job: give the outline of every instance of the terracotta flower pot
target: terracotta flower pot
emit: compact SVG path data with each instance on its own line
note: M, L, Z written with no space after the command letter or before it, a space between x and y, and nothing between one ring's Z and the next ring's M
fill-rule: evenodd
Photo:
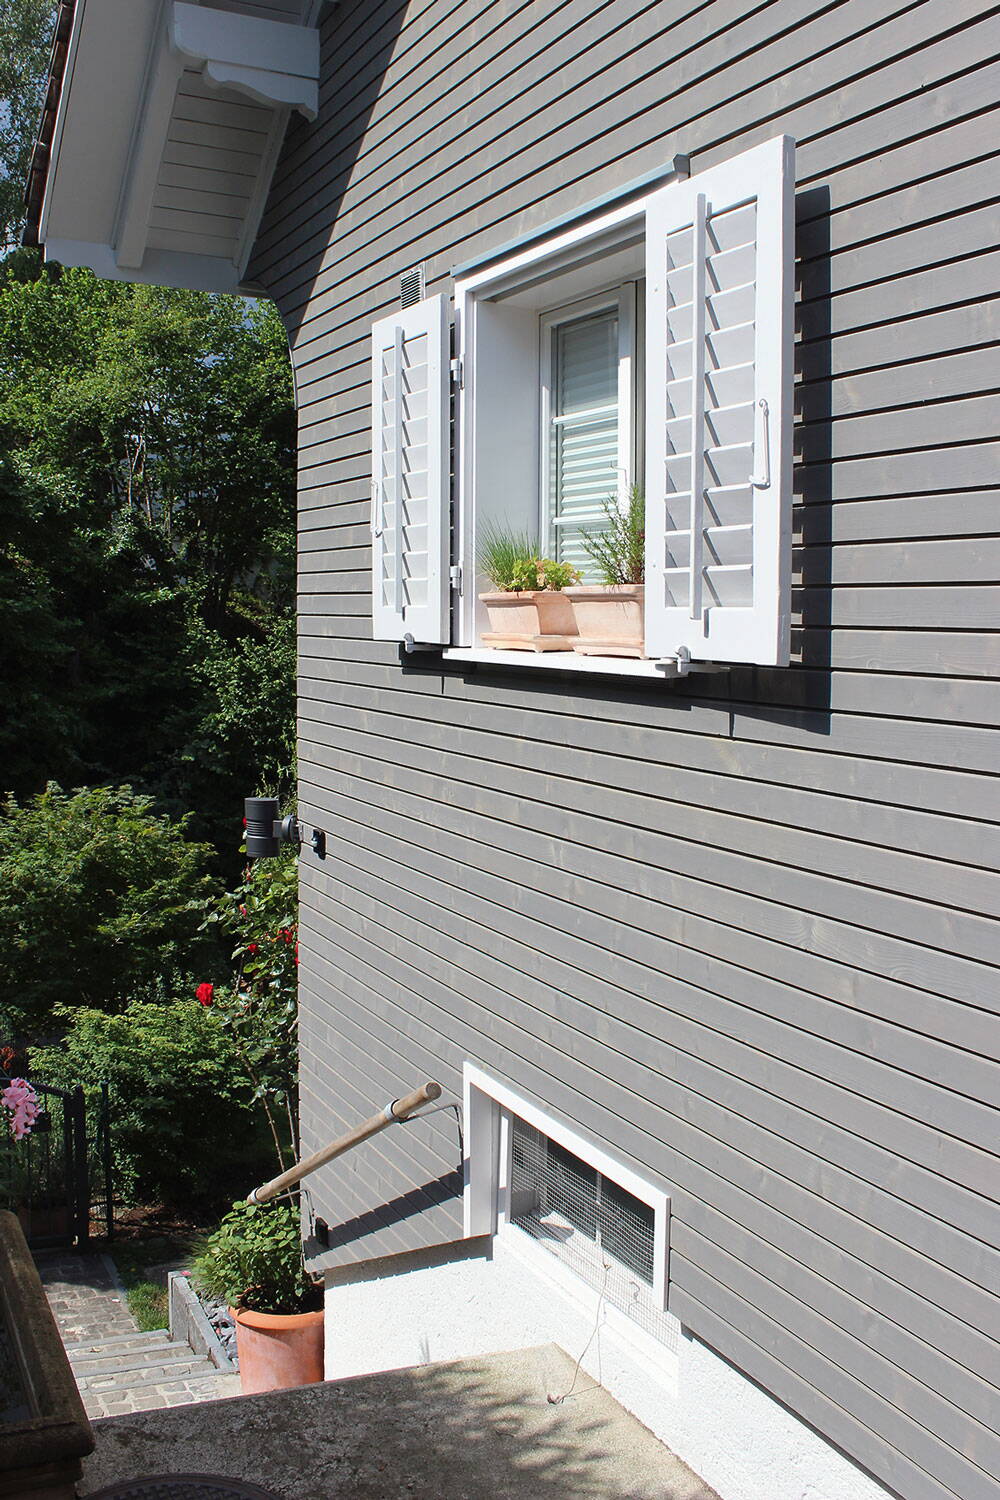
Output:
M576 631L573 609L564 591L546 589L520 592L493 592L478 596L486 606L491 629L482 635L483 643L498 649L516 649L540 651L571 649Z
M571 644L578 654L591 655L641 657L645 655L643 610L644 604L644 586L640 584L628 585L584 585L570 588L564 591L573 606L578 636Z
M289 1315L278 1315L230 1309L236 1328L237 1351L242 1394L252 1394L321 1382L324 1377L324 1312L320 1310Z

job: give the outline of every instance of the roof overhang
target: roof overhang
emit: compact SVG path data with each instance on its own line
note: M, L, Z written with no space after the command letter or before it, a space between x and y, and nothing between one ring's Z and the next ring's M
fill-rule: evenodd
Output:
M214 291L239 291L291 110L315 119L318 99L319 45L317 29L303 22L304 0L273 0L271 11L284 10L289 20L262 19L258 14L181 0L77 0L61 63L62 79L52 124L44 191L37 207L37 237L49 259L89 267L103 277Z

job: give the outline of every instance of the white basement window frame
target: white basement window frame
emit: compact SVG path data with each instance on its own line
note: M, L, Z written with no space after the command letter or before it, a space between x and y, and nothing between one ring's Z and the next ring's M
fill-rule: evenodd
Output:
M455 280L455 495L450 614L446 592L450 561L418 516L414 544L383 531L395 508L383 506L376 532L383 605L376 605L376 638L445 645L444 659L542 670L662 678L737 662L786 666L790 652L791 445L794 141L781 136L686 180L679 180ZM636 412L635 474L646 490L646 660L499 651L482 646L484 581L476 575L477 534L490 523L539 532L544 490L543 334L546 314L629 281L641 289L645 403ZM396 415L391 400L374 413L375 448L382 458L376 478L386 500L412 464L432 477L426 503L443 517L435 537L447 536L447 481L451 456L438 410L430 426L438 451L409 453L407 423L389 432ZM383 350L396 322L440 335L439 299L431 298L375 326ZM428 605L419 611L400 602L400 580L414 578ZM385 608L387 547L398 562L395 610Z
M667 1316L671 1199L667 1190L642 1176L554 1114L533 1104L506 1082L468 1061L463 1066L464 1138L464 1234L497 1236L536 1273L551 1280L571 1297L591 1303L596 1295L604 1302L606 1298L515 1224L511 1203L512 1133L515 1121L532 1128L613 1185L650 1208L653 1218L652 1275L648 1305L653 1314ZM635 1321L609 1302L604 1311L615 1331L642 1344L649 1335Z

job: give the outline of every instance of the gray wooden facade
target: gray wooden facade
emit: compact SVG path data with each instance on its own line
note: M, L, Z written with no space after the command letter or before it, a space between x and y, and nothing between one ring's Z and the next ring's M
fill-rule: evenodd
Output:
M998 21L988 0L716 0L650 4L648 0L347 0L324 15L320 120L291 126L250 269L289 327L298 390L301 506L300 818L327 831L327 858L302 857L302 1107L307 1150L428 1076L455 1092L468 1057L671 1187L670 1308L690 1329L908 1500L984 1500L999 1493L998 1135L997 736L998 431L995 294L998 278L997 63ZM782 131L798 139L795 664L650 685L448 666L370 638L370 324L398 306L400 274L423 261L429 293L450 288L450 269L687 152L697 171ZM314 1210L334 1227L328 1266L450 1240L462 1234L455 1120L443 1113L319 1174L310 1190Z

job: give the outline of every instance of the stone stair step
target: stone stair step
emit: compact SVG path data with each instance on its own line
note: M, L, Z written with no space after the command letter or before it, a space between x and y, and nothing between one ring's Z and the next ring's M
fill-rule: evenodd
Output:
M178 1362L188 1362L197 1357L186 1343L156 1342L144 1348L112 1351L87 1355L75 1355L70 1358L71 1367L77 1378L94 1374L116 1373L155 1367L168 1366Z
M209 1360L192 1356L190 1361L174 1363L168 1366L151 1366L143 1371L131 1372L127 1371L85 1375L77 1377L77 1384L82 1396L91 1393L106 1395L112 1391L140 1390L145 1387L165 1386L207 1377L219 1373Z
M150 1337L169 1341L169 1330L165 1328L141 1332L133 1328L131 1332L96 1336L87 1340L65 1343L64 1347L69 1354L87 1351L99 1346L103 1348L107 1346L123 1346L133 1343L142 1346Z

